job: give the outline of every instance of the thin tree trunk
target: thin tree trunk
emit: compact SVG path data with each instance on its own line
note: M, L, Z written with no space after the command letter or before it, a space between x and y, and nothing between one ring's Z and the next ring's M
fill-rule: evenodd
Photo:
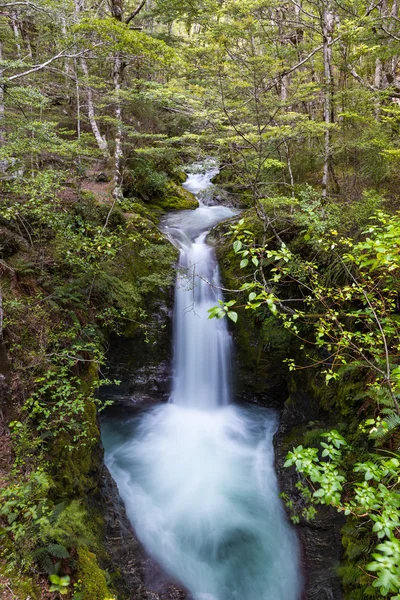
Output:
M4 104L4 83L1 83L3 79L3 70L1 67L1 62L3 59L3 45L0 39L0 142L3 143L4 141L4 111L5 113Z
M325 83L324 98L324 120L326 125L324 137L324 161L322 183L322 196L326 198L330 174L333 172L331 137L331 125L333 122L333 85L332 62L332 48L334 25L334 15L331 8L331 1L327 0L324 6L322 17L323 49L324 79Z
M20 35L18 27L18 22L17 15L14 11L11 16L11 22L14 34L15 41L17 50L17 55L20 60L21 58L21 54Z
M106 139L102 136L96 119L94 105L93 92L89 80L89 71L85 57L81 57L80 62L83 74L86 80L87 112L90 125L98 146L107 162L110 158L110 155ZM75 0L75 18L78 22L79 14L85 9L84 0ZM78 79L78 73L76 69L76 76ZM79 90L78 83L77 84L77 90ZM78 126L80 129L80 123L78 119L79 124ZM79 100L77 96L77 101L79 104Z
M122 126L122 108L120 96L121 86L122 88L123 74L124 66L118 53L115 58L114 72L113 76L114 80L115 106L116 131L115 136L114 168L114 181L113 196L116 198L122 196L122 161L123 157L122 142L123 131Z
M289 75L283 75L283 76L281 80L281 101L284 102L286 101L288 96L289 80Z
M114 57L113 77L115 100L115 119L116 123L114 161L114 176L113 180L114 184L113 195L115 200L122 196L122 188L123 148L123 131L122 112L121 91L123 84L124 76L124 72L126 65L120 53L117 51ZM124 4L123 0L110 0L110 5L112 17L118 21L128 24L138 16L146 4L146 0L141 0L134 11L124 19Z
M69 86L69 78L71 74L71 72L70 63L68 58L66 58L64 64L64 70L67 77L66 78L68 88ZM64 38L66 39L67 37L67 30L66 21L65 16L61 17L62 29L62 33Z
M3 82L3 70L1 67L1 62L3 59L3 45L0 39L0 146L3 146L5 142L5 133L4 124L5 110L4 99L5 87ZM5 172L8 166L8 161L4 159L5 160L0 160L0 175Z
M85 58L81 57L80 61L81 63L82 70L86 79L87 106L88 116L92 131L94 135L99 148L102 152L105 159L108 160L110 157L110 155L106 139L101 135L99 127L96 119L94 105L93 97L93 93L89 81L89 73L87 63Z
M78 68L77 61L78 60L74 59L75 80L76 88L76 94L77 116L77 136L79 140L81 136L81 113L80 94L80 90L78 74Z
M22 25L21 29L22 33L22 37L24 41L26 48L27 53L30 59L33 60L33 54L31 45L30 40L28 28L29 22L25 21Z
M122 162L123 158L122 139L123 135L122 116L122 107L120 95L122 87L125 65L119 52L114 55L113 77L115 100L115 119L116 123L115 138L114 163L113 192L114 200L122 196ZM123 22L123 4L122 0L111 0L111 8L112 16L119 22Z

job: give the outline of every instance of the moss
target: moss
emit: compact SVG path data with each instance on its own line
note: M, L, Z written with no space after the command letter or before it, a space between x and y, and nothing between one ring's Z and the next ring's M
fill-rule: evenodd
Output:
M95 555L86 548L79 548L78 550L77 573L84 599L87 600L104 600L112 598L112 594L109 590L107 585L106 574L99 566Z
M94 475L100 471L103 456L100 447L100 434L97 417L97 409L92 396L94 382L99 378L96 364L90 364L85 375L81 380L81 392L87 396L81 420L86 430L85 440L71 446L71 438L69 432L61 433L49 445L49 454L52 458L52 464L54 469L52 474L55 482L54 497L59 498L75 498L86 495L89 490L93 490L94 483L97 479Z
M139 216L149 220L155 224L157 224L159 220L160 216L163 212L161 208L153 207L146 205L139 199L135 197L130 198L124 198L118 202L121 209L125 213L125 217L129 220L135 215L139 215Z
M114 230L120 227L126 227L126 220L122 210L119 206L114 206L110 213L111 206L108 204L102 204L98 206L98 212L101 223L103 223L108 219L107 224L108 230Z
M198 202L193 194L179 185L172 181L169 181L166 185L166 192L164 197L153 199L152 203L166 210L175 210L194 209L198 207Z
M5 564L0 561L0 596L7 598L11 590L12 597L16 600L25 600L29 598L32 600L40 600L42 595L40 586L30 577L16 570L15 568L11 568L10 564Z
M91 202L96 202L96 196L94 192L87 190L81 190L80 193L80 197L81 201L86 201L90 203Z
M171 179L175 182L179 184L180 184L184 183L187 179L187 173L180 169L176 169L171 175Z

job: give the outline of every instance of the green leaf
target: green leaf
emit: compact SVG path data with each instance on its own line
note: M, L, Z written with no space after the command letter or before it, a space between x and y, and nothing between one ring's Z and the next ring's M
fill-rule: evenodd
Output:
M238 253L241 249L243 244L242 243L240 240L236 240L233 244L233 248L235 253Z
M237 313L233 311L229 311L227 314L227 315L232 321L236 323L238 319L238 315Z

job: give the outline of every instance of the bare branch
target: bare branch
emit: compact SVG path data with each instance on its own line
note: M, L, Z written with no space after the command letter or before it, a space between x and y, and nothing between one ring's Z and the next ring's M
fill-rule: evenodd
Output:
M30 74L41 70L45 68L50 64L55 61L61 58L78 58L84 55L88 50L86 49L76 54L68 54L67 49L63 49L63 50L43 63L34 66L26 71L11 76L7 78L8 82L21 78Z
M10 2L5 4L0 4L0 10L7 8L11 8L22 7L39 11L40 12L48 13L49 12L45 9L29 1L18 1L14 2Z
M142 0L142 1L129 17L126 20L126 24L129 24L141 11L144 7L146 3L146 0Z

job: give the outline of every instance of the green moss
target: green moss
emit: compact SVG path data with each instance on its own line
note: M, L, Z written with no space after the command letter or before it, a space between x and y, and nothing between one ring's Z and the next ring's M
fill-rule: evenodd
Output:
M166 210L175 210L194 209L198 207L198 202L193 194L179 185L172 181L169 181L166 185L166 192L164 197L153 199L152 203Z
M42 597L39 585L29 576L20 572L9 564L5 564L0 561L0 597L3 597L3 592L6 599L11 589L12 597L16 600L25 600L29 598L32 600L38 600Z
M78 548L77 574L83 594L84 600L104 600L112 598L112 594L109 590L107 585L106 574L99 566L95 555L86 548Z
M122 211L124 211L125 215L128 220L132 218L135 215L139 215L139 216L149 220L155 224L157 224L162 213L162 209L155 207L150 207L149 205L145 205L140 199L134 197L132 198L124 198L119 201L119 205Z
M96 202L96 196L94 192L87 190L81 190L80 193L80 199L84 201L91 202Z
M93 386L98 377L97 365L91 363L85 375L81 380L81 392L87 396L84 411L81 417L81 421L86 431L86 437L75 444L71 444L70 434L66 432L60 434L49 443L49 454L52 458L53 476L55 484L54 497L59 498L76 498L81 496L85 497L88 491L93 489L95 479L94 475L101 469L103 455L100 446L100 434L97 417L97 409L93 397Z
M184 183L187 179L187 174L183 170L177 169L171 174L171 179L177 183L180 184Z

